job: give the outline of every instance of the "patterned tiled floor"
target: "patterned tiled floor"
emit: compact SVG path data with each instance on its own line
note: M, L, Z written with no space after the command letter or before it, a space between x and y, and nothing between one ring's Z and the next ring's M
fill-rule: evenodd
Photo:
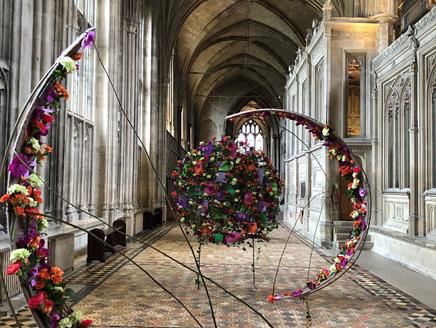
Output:
M79 290L76 307L94 320L96 327L198 327L184 309L147 277L138 268L116 255L104 264L96 264L82 269L69 277L67 281ZM337 282L312 296L309 303L313 327L436 327L436 311L432 310L365 270L356 266ZM263 245L256 267L256 290L253 286L251 267L252 251L213 245L202 247L202 272L230 290L262 313L273 327L307 327L305 304L298 300L287 300L270 304L265 301L271 290L275 269L288 233L286 228L281 227L278 231L274 232L270 243ZM173 292L189 309L205 328L214 327L203 286L198 289L195 283L196 275L179 266L151 249L133 243L126 251L130 255L136 256L135 260L163 285ZM247 307L208 282L218 327L268 327L266 323ZM277 290L302 286L306 277L310 247L294 236L288 246L281 268L277 285ZM165 234L165 227L153 237L163 236L154 243L156 247L186 264L195 267L191 254L177 227ZM313 272L326 265L327 258L315 251L312 261Z

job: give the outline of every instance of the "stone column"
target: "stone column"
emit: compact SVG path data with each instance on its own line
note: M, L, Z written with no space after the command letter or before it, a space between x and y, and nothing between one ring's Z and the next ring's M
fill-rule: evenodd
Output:
M376 168L381 167L380 163L381 155L381 150L379 146L379 136L380 126L383 121L383 114L379 115L378 113L382 113L382 108L379 108L379 89L377 73L374 71L372 75L374 78L374 87L372 91L372 106L373 112L371 125L369 135L374 137L371 140L371 159L372 163L371 167L370 178L372 178L371 185L371 205L372 211L371 215L374 225L382 225L382 221L379 216L380 212L379 208L381 205L383 183L381 176L381 170Z
M413 55L412 62L409 69L411 85L410 114L410 127L409 131L410 135L410 193L409 214L410 212L409 221L409 234L412 236L423 235L424 231L418 231L418 225L420 218L418 211L420 194L418 188L418 170L419 166L418 159L418 149L419 151L418 143L419 139L418 118L418 108L417 103L418 91L417 87L418 81L417 70L417 50L419 46L418 41L415 37L413 29L409 29L411 34L410 39L413 49Z

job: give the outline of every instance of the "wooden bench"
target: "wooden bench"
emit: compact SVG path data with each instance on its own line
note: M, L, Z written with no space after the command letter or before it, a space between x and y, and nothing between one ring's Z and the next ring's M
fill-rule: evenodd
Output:
M87 257L86 262L90 263L94 260L105 262L107 252L115 253L115 246L119 245L124 247L127 245L126 234L126 225L125 220L119 219L113 222L113 227L105 229L93 228L88 234Z
M157 226L162 225L163 219L162 220L163 212L161 208L158 208L154 210L153 219L153 226L155 227Z
M146 230L146 229L149 230L153 229L153 216L152 212L148 211L147 211L143 213L143 229Z

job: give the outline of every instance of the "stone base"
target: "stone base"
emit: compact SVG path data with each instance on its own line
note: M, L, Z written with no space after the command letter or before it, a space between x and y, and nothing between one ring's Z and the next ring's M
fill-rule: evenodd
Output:
M394 261L398 262L411 269L436 280L436 243L433 242L423 237L412 237L396 232L392 232L382 228L375 227L370 229L371 236L374 243L373 251Z

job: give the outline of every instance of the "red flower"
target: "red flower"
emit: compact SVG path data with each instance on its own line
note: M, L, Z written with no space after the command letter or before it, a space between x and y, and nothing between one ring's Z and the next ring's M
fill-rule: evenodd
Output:
M17 261L11 264L7 267L7 274L9 275L13 275L17 273L21 267L22 263L19 261Z
M28 302L29 308L34 309L38 308L43 301L44 299L44 293L42 292L39 293L29 298Z
M90 319L84 319L86 320L82 320L82 322L80 324L81 327L88 327L94 322Z
M15 214L18 216L24 216L25 212L24 214L24 208L19 206L18 206L16 207L15 208Z
M47 313L47 314L51 312L54 306L54 302L52 300L48 299L44 299L44 303L43 312Z
M0 203L4 203L10 199L10 195L8 194L4 194L0 199Z
M48 129L45 124L40 121L39 121L35 119L33 120L32 121L32 122L37 129L44 134L45 133L46 133Z
M53 122L53 116L48 114L43 114L43 118L46 123L48 124L52 124Z

